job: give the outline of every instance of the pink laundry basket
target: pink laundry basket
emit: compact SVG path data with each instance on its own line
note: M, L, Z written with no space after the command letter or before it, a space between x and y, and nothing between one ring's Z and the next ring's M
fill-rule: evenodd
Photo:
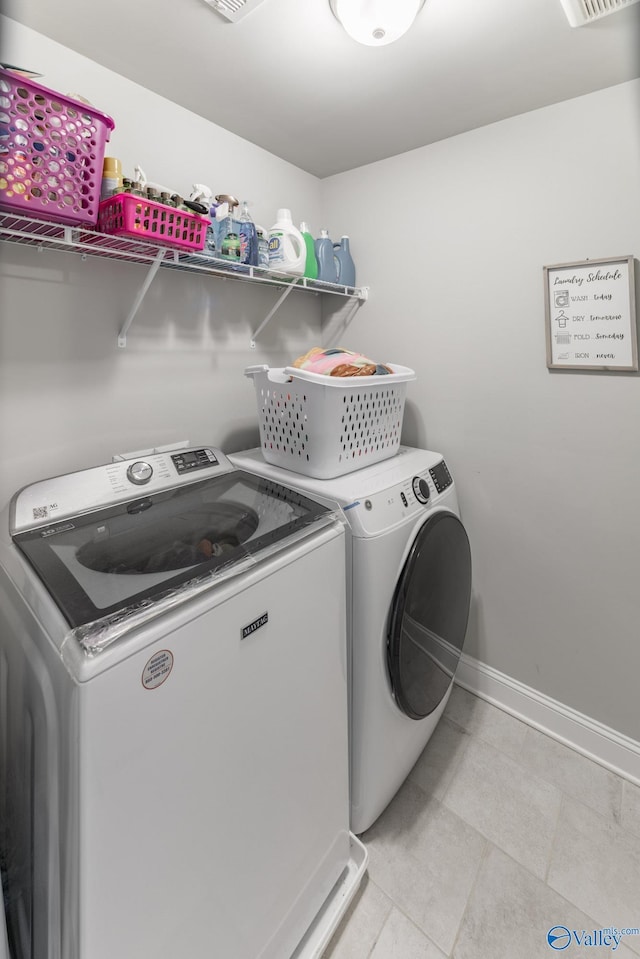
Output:
M88 105L57 93L10 71L0 69L0 209L41 219L72 225L95 225L97 219L105 146L115 125L110 117Z

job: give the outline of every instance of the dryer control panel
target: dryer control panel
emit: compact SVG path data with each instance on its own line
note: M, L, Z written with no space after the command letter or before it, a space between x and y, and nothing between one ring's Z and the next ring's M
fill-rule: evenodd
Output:
M457 505L453 480L444 461L440 461L435 467L422 471L398 484L360 499L344 508L348 520L354 535L367 536L377 535L391 529L411 517L417 518L427 510L436 506L457 509Z
M430 490L428 482L424 476L417 476L413 478L412 483L413 492L416 498L420 503L425 504L427 503L430 497Z
M453 480L444 460L428 471L433 481L435 488L438 493L444 492L448 487L452 485Z

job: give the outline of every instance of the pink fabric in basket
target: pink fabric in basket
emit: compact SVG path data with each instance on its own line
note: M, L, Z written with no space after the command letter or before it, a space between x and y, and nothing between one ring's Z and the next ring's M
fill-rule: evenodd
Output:
M354 371L360 368L374 366L376 373L387 374L390 370L370 359L362 354L340 348L323 350L316 347L294 362L294 367L318 374L331 375L332 371L340 366L347 365L354 368Z

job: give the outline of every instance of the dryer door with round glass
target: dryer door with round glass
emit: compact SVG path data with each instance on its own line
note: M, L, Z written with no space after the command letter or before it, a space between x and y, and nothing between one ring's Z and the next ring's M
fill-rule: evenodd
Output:
M471 557L468 537L460 520L452 512L434 512L418 531L400 576L392 604L388 637L388 662L393 693L398 707L410 718L419 720L429 715L441 702L452 681L460 658L468 621L471 591Z

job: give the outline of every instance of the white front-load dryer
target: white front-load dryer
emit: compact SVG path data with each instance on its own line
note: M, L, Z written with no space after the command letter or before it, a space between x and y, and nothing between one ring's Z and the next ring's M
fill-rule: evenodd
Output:
M347 552L348 633L350 641L350 782L351 830L361 834L376 820L402 784L429 739L446 705L465 638L471 595L471 556L468 538L460 517L454 482L441 453L400 446L397 456L347 475L322 481L267 464L259 448L229 456L238 468L283 482L328 504L339 504L348 525Z

